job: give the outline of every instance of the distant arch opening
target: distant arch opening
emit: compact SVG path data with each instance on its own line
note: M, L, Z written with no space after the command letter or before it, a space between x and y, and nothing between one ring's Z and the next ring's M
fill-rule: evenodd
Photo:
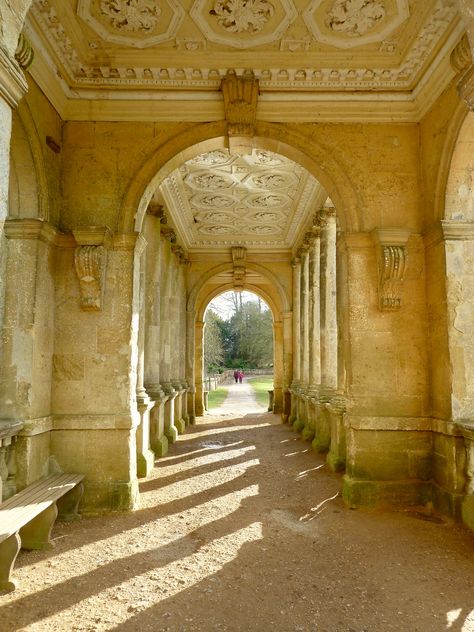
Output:
M203 353L203 367L206 408L211 411L224 402L231 384L250 383L258 404L264 409L273 407L273 397L269 397L269 390L273 396L274 340L273 315L270 307L257 293L250 291L227 290L212 298L205 309L204 318ZM228 401L239 405L238 389Z

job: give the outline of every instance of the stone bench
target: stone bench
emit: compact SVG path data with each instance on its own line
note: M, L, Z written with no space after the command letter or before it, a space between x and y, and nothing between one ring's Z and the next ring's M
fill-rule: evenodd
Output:
M51 531L58 514L66 520L73 520L80 517L77 511L78 505L83 492L83 486L82 481L85 475L67 474L57 474L38 481L29 486L10 498L0 505L0 592L9 592L15 589L15 583L10 578L13 567L20 548L29 549L48 549L54 546L50 539Z

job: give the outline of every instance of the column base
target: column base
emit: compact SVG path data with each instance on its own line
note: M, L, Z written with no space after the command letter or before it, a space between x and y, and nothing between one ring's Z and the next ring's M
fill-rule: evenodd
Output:
M138 498L139 494L138 485L138 481L132 481L128 482L95 482L85 483L84 495L81 502L80 514L91 515L105 513L113 511L129 511L135 509L138 505Z
M183 435L186 429L186 425L184 419L175 419L174 423L178 433Z
M293 423L292 426L294 431L300 433L304 429L305 425L305 424L304 420L300 419L296 419Z
M474 496L468 495L463 498L461 510L462 520L467 527L474 530Z
M169 448L169 444L168 439L164 434L159 438L154 440L152 444L152 448L154 453L156 457L162 457L166 455Z
M328 452L330 444L330 439L324 436L319 435L315 435L311 445L313 450L319 453L324 453Z
M345 456L339 454L330 450L327 456L326 461L331 471L336 472L341 472L345 470L346 463Z
M176 442L178 438L178 431L176 427L172 426L165 429L165 435L170 443L172 444Z
M155 455L152 450L146 450L145 452L137 454L137 476L140 478L144 478L148 477L151 473L154 467Z
M387 506L416 506L425 505L431 503L432 497L431 483L424 481L411 480L405 481L372 481L354 480L347 476L343 476L343 485L342 496L345 503L351 508L364 507ZM474 525L474 510L473 512L473 527Z
M314 428L312 428L310 424L305 424L305 425L302 431L302 439L306 441L312 441L314 438L315 433L314 432Z

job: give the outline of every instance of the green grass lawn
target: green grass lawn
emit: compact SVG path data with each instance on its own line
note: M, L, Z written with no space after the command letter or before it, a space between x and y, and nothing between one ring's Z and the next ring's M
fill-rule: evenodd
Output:
M247 380L254 390L258 403L263 407L268 408L268 404L269 400L268 391L269 390L273 389L273 376L263 376L258 376L252 377Z
M209 410L213 408L216 408L222 405L227 397L228 391L225 387L219 387L218 388L209 392L208 401L208 406Z

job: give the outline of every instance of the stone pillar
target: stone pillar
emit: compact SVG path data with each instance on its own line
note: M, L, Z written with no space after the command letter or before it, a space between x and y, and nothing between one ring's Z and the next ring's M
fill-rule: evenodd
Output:
M301 348L300 378L302 387L307 390L309 382L309 250L307 244L301 250L301 339L302 343Z
M293 373L291 387L291 410L288 422L292 424L296 421L297 417L298 396L297 392L300 383L301 345L300 331L301 315L300 299L301 297L301 259L295 258L292 263L293 271L293 331L292 335L293 341Z
M273 412L276 414L280 414L283 409L283 390L282 386L283 378L283 323L280 321L274 321L273 326L274 363L274 393Z
M185 432L186 426L185 422L183 418L183 401L185 397L186 393L180 380L173 380L172 385L175 390L177 394L175 401L175 425L179 433L182 434Z
M174 443L178 437L178 431L175 424L175 400L178 394L170 382L161 383L161 387L166 397L164 401L164 431L169 443Z
M292 399L291 392L292 370L293 354L292 331L292 319L293 317L292 312L285 312L282 314L283 320L283 379L283 400L282 423L288 423L291 415L291 403Z
M134 290L138 295L138 302L139 310L138 315L137 364L137 385L136 389L137 407L140 417L136 440L137 448L137 476L141 478L149 476L153 468L155 455L150 448L150 412L155 404L149 397L144 386L144 368L146 321L146 240L139 235L135 250L135 259Z
M87 512L134 509L138 498L136 431L140 421L136 400L137 369L138 307L133 282L136 234L114 235L107 247L97 244L98 239L104 240L108 231L95 227L82 227L73 231L77 242L66 236L57 253L56 279L55 346L52 396L52 407L54 430L51 434L51 454L63 471L84 473L86 477L82 508Z
M2 347L0 373L0 418L22 420L25 424L18 445L17 455L21 464L19 471L19 485L24 486L41 477L48 466L50 430L52 426L51 409L51 395L53 364L54 297L55 293L53 273L58 234L52 226L38 219L8 219L4 226L8 258L4 275L5 306L1 342Z
M187 388L187 412L190 425L195 423L196 414L195 409L195 396L196 392L195 381L195 312L190 310L186 312L186 379L188 387Z
M336 277L336 220L335 209L328 208L323 211L321 217L321 335L321 380L323 390L330 393L337 389L337 309L336 298L337 294Z
M148 209L143 228L148 244L147 248L145 290L145 330L144 353L144 381L146 392L154 403L154 407L150 411L150 446L156 456L164 456L168 450L168 440L164 432L164 405L166 398L160 383L160 359L161 339L160 324L161 316L160 303L162 298L160 277L161 271L161 259L160 216L154 207Z
M453 420L474 419L474 383L472 377L472 367L474 363L474 322L472 316L474 308L474 298L472 290L474 278L474 270L466 263L473 260L474 254L474 222L449 220L443 220L442 228L445 245L448 324L448 339L451 371L452 375L451 412Z
M206 324L202 321L195 321L195 386L196 390L195 397L195 412L196 416L200 416L204 415L205 408L204 407L204 385L203 378L204 374L203 365L204 325Z
M318 227L313 230L313 237L310 248L310 356L309 379L311 394L316 393L321 383L321 329L320 312L321 308L320 293L320 232Z
M302 431L305 425L307 419L308 407L307 391L309 382L309 257L308 244L306 243L299 251L301 261L300 278L300 350L300 378L298 392L297 417L293 424L293 429L298 432Z

